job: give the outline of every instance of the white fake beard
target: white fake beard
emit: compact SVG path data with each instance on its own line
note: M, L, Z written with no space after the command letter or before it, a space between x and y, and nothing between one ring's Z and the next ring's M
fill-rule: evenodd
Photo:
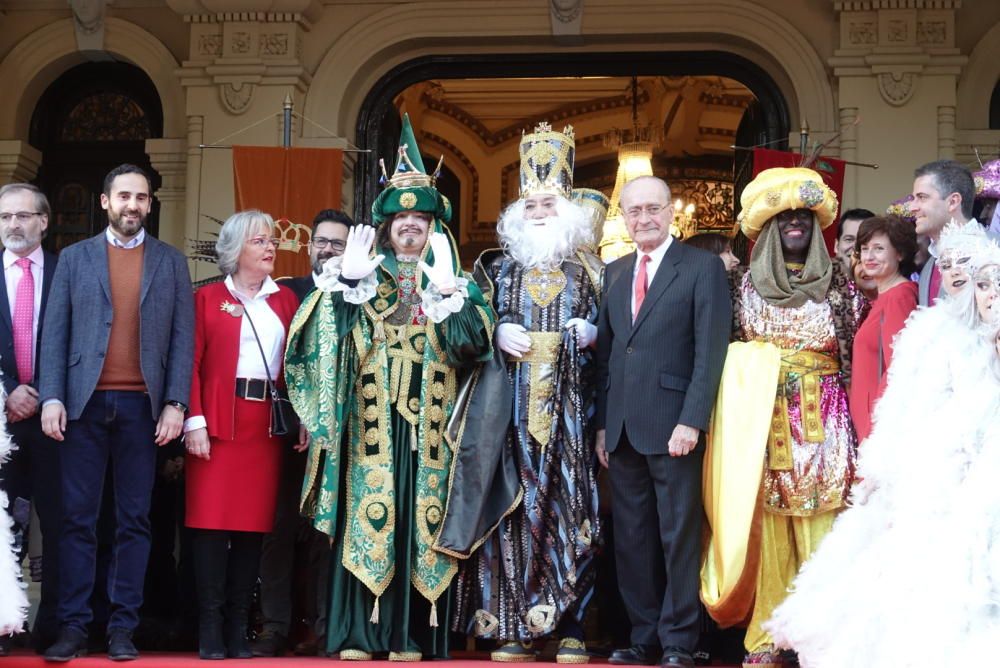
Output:
M582 246L593 243L593 233L590 214L587 210L559 196L556 205L557 215L544 219L545 225L540 227L535 226L539 221L526 219L524 213L524 200L517 200L501 214L497 227L499 241L506 254L524 267L552 270L560 266L562 262Z

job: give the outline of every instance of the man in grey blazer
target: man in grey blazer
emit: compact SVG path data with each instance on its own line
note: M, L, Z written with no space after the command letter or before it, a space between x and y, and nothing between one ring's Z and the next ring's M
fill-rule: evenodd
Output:
M150 545L149 505L155 476L156 445L165 445L180 434L188 400L192 369L194 319L193 296L186 258L177 250L144 233L151 202L149 178L139 167L125 164L113 169L106 177L100 203L108 213L109 227L96 237L73 244L62 252L54 277L44 321L46 335L42 343L39 396L43 432L61 443L64 520L60 549L59 639L44 653L47 661L66 661L85 652L97 547L96 530L106 470L111 467L114 490L116 528L107 586L111 609L108 625L109 658L119 661L138 657L130 637L137 624Z
M631 648L615 650L610 659L612 664L659 664L664 668L694 666L691 652L698 638L700 609L698 595L703 511L701 490L704 440L722 371L731 327L731 301L723 263L711 253L679 243L670 236L673 209L668 185L656 177L641 177L625 184L620 205L637 251L608 265L598 323L597 455L610 474L617 569L621 593L632 624Z
M974 181L971 172L961 164L950 160L939 160L924 165L915 170L912 201L910 207L915 219L915 228L918 235L926 235L930 240L929 249L931 256L921 270L918 285L919 305L931 305L939 295L941 286L941 274L937 264L937 245L942 229L951 221L961 224L973 219L973 209L975 193Z

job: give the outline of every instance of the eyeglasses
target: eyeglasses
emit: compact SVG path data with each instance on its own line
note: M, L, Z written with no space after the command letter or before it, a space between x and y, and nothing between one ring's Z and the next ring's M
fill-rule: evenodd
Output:
M14 219L16 219L18 223L25 224L32 220L36 216L43 214L40 212L34 212L20 211L22 212L10 213L0 213L0 223L9 224Z
M249 243L256 248L263 248L269 245L278 248L281 241L281 239L276 237L271 238L267 237L259 236L249 239Z
M661 214L667 207L662 205L649 205L642 207L631 207L625 211L625 215L632 220L637 220L645 213L648 217L652 218Z
M314 237L310 243L318 249L321 250L329 246L336 250L343 250L346 246L346 242L339 239L330 239L322 237Z

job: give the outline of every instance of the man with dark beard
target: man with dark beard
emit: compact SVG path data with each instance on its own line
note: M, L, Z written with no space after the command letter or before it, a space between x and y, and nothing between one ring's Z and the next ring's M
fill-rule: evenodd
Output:
M533 640L555 633L559 638L558 663L587 663L581 621L594 586L594 556L600 538L592 426L594 394L592 350L604 267L597 257L583 249L592 245L593 229L588 212L571 201L574 142L572 127L559 134L543 124L521 139L521 197L502 214L497 227L503 251L487 251L476 264L475 277L498 314L495 345L503 354L496 364L512 389L512 396L502 394L503 383L491 384L481 375L469 402L449 507L438 549L462 558L457 588L455 630L499 641L491 659L500 662L534 661ZM481 507L498 504L493 491L467 484L471 460L513 463L515 473L497 464L504 480L510 480L501 519L478 530L476 523ZM508 417L491 452L469 433L483 423L481 409Z
M59 638L45 653L46 660L64 662L86 652L87 627L93 617L89 602L94 587L97 544L96 530L106 471L112 470L116 525L108 583L111 612L107 630L109 658L124 661L139 657L131 638L143 599L143 583L151 541L149 510L156 469L156 445L163 446L180 435L190 391L194 342L194 298L186 259L179 251L145 233L144 227L152 202L149 178L138 166L124 164L109 172L100 201L108 216L109 227L96 236L65 248L59 260L45 312L39 387L42 431L60 443L63 520L60 542Z

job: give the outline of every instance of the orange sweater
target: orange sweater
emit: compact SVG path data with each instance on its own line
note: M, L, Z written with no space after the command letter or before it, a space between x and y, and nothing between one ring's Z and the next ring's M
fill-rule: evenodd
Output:
M147 391L140 365L140 295L142 279L144 250L142 246L131 249L124 249L108 244L108 265L113 311L112 322L106 358L96 390Z

